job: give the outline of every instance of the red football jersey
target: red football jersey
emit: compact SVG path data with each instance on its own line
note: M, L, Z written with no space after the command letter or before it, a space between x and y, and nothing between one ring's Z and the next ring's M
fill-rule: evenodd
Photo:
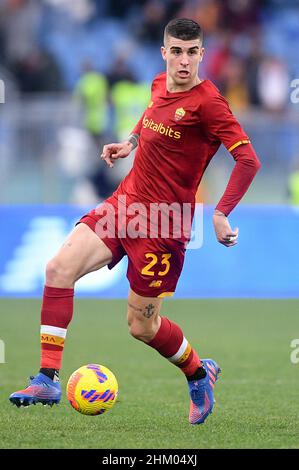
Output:
M160 73L152 83L151 102L132 132L140 135L137 151L132 169L119 186L117 193L130 195L130 201L135 200L141 202L165 202L169 204L176 202L181 203L185 202L194 203L197 188L210 161L222 143L230 151L242 143L249 143L249 139L233 115L228 104L211 81L205 80L188 91L171 93L166 90L166 73Z
M188 91L172 93L168 92L166 86L166 74L162 73L153 81L151 99L150 103L132 132L140 135L133 167L110 198L81 219L98 235L111 250L113 257L109 267L113 267L124 255L128 255L129 261L127 274L132 290L138 294L147 297L163 297L174 292L183 266L186 244L189 241L196 191L206 168L222 142L232 154L236 162L224 194L216 207L227 216L246 192L259 166L259 162L250 144L248 138L230 111L227 101L222 97L216 87L209 80L205 80ZM190 209L190 218L180 217L181 209L185 209L184 202ZM156 217L155 207L165 204L161 211L161 218ZM166 210L170 206L177 206L173 212ZM141 206L146 207L144 213ZM137 210L138 217L134 218Z

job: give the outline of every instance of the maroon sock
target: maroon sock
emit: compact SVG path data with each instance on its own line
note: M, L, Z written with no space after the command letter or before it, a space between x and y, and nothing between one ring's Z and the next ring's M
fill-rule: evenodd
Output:
M182 370L182 371L187 377L193 375L202 364L197 354L186 339L180 327L175 323L165 317L161 317L161 324L159 329L155 336L148 345L157 350L160 354Z
M68 326L73 316L73 305L74 289L57 288L45 286L44 290L41 314L41 368L49 368L59 370L61 366L64 343Z

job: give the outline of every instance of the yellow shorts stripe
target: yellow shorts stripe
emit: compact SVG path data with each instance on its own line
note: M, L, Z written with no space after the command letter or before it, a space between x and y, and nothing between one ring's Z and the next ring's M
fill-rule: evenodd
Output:
M239 141L231 146L228 150L230 152L237 147L243 144L247 144L250 143L250 140L246 139L248 140L243 140Z
M169 297L173 296L174 292L164 292L157 296L159 298Z

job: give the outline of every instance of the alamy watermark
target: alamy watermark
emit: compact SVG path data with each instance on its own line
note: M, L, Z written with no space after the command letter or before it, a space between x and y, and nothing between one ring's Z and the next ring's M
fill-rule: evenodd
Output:
M296 78L291 81L290 87L295 89L291 92L290 98L290 101L294 104L298 104L299 102L299 78Z
M4 81L0 79L0 104L4 104L5 102L5 86Z
M187 249L193 249L200 248L203 243L203 204L179 203L178 202L168 203L164 202L156 203L128 202L126 195L119 195L114 199L112 199L113 203L107 201L97 207L94 212L97 220L95 228L95 231L101 239L109 238L132 239L140 238L161 239L175 239L186 244Z
M3 363L5 363L5 345L4 341L0 339L0 364Z
M292 364L298 364L299 362L299 339L293 339L290 344L290 347L293 349L290 355L290 360Z

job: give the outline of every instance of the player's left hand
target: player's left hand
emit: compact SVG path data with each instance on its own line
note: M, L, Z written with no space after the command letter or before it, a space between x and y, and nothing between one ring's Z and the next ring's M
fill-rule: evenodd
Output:
M228 220L226 216L221 211L215 210L213 217L213 222L216 235L218 241L222 244L227 247L231 247L237 244L237 241L239 229L235 228L233 231L231 228Z
M129 141L128 140L120 143L113 143L104 145L103 148L102 152L101 157L106 163L111 169L114 165L115 160L126 157L129 155L133 148L133 144Z

